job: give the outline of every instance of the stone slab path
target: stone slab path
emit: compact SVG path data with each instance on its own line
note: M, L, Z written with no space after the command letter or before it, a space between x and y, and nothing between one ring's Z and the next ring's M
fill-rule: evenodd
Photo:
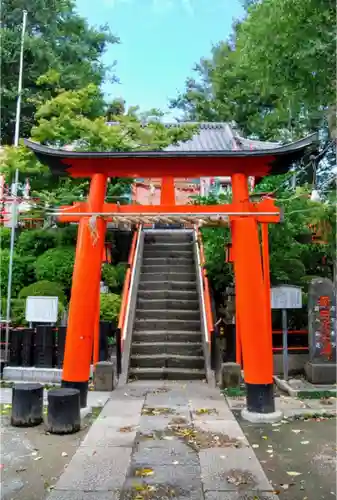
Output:
M152 382L137 381L114 391L47 500L233 500L277 500L270 484L245 436L220 392L199 381L185 383L164 381Z

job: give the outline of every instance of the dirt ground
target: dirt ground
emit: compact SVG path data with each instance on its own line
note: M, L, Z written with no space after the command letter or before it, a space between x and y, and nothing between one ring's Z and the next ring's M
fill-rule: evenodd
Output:
M242 428L254 450L268 478L275 488L280 500L330 500L336 497L336 418L322 419L296 420L278 425L256 425L244 421L237 415L238 420Z
M71 435L59 436L48 434L43 424L33 428L15 428L10 426L10 409L7 414L1 416L0 438L1 448L1 500L42 500L46 498L49 492L71 459L89 428L95 416L86 417L83 423L81 431Z

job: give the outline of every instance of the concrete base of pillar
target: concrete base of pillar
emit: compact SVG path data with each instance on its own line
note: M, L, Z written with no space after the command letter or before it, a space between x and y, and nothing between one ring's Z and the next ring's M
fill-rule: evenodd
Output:
M94 376L94 390L99 391L110 391L114 390L114 367L113 363L109 362L98 362L95 367Z
M221 364L221 374L220 385L222 389L231 388L240 388L241 380L241 367L239 364L231 362Z
M275 423L281 421L283 417L283 413L281 411L277 411L270 413L259 413L251 412L244 408L241 412L241 416L243 419L252 423Z
M309 382L313 384L335 384L337 376L337 364L332 362L330 363L308 362L304 366L306 378Z

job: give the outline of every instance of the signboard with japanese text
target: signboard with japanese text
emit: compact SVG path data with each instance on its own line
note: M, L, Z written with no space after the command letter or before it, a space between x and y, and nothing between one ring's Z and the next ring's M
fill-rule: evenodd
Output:
M309 352L311 361L328 362L336 362L336 294L332 281L326 278L314 278L309 287L308 309L309 331Z

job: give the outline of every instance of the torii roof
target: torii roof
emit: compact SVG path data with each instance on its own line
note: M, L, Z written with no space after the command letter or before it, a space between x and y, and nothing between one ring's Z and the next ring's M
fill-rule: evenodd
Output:
M317 141L317 134L312 134L301 140L285 145L275 142L265 142L247 139L242 137L227 123L198 123L199 130L190 140L172 145L161 151L99 152L78 152L44 146L29 140L25 140L25 144L33 151L41 162L49 166L52 172L57 175L70 175L74 177L89 177L94 173L104 173L111 176L139 178L144 177L159 177L167 175L171 175L177 178L192 177L228 176L236 172L241 172L251 176L259 177L284 173L288 171L294 161L301 159L313 146ZM167 124L166 127L179 126L179 124Z

